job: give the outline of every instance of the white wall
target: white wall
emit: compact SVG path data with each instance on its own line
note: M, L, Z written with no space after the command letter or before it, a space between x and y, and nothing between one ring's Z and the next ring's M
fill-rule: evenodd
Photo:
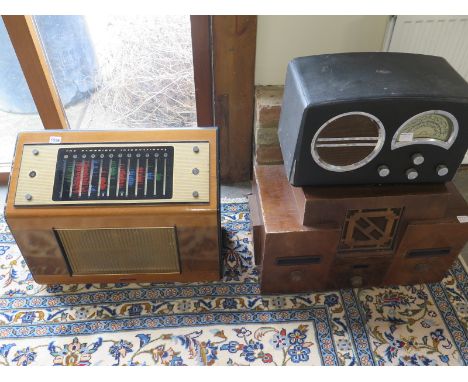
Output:
M316 54L361 51L378 51L382 50L385 31L390 16L258 16L255 79L256 85L283 85L288 61L296 57Z

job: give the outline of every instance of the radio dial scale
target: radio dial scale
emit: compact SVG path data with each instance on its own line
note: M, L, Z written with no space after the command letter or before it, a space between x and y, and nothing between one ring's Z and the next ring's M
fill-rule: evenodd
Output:
M165 143L139 143L117 144L104 143L24 145L15 201L16 206L39 205L82 204L135 203L190 202L195 200L192 192L197 191L196 201L201 202L209 202L209 172L208 168L209 154L209 146L207 142L169 142ZM192 150L196 144L198 151ZM198 172L194 174L195 167Z

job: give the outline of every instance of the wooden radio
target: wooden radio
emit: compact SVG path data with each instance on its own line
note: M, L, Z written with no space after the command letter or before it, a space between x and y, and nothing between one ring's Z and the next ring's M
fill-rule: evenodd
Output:
M442 57L415 54L382 52L378 53L354 53L321 55L297 58L290 62L287 73L282 108L279 125L279 138L287 176L291 184L296 186L325 185L399 183L443 183L452 179L468 148L468 84Z
M217 128L212 128L92 131L48 131L20 133L18 137L7 197L5 216L12 233L35 280L39 283L56 283L201 281L218 280L220 276L220 232Z
M285 166L255 166L253 188L250 203L256 263L260 265L260 283L262 293L293 293L317 290L437 282L442 279L468 240L468 205L451 181L468 148L468 83L441 57L399 53L348 53L302 57L291 61L288 68L279 127L279 138Z
M468 241L468 205L453 183L418 185L372 185L341 187L293 187L288 181L282 165L265 166L254 166L253 194L249 200L251 213L255 259L260 268L260 287L262 293L292 293L329 290L344 288L440 282Z

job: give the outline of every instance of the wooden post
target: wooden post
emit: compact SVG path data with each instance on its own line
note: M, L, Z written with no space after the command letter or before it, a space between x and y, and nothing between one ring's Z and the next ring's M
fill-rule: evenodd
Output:
M195 88L197 119L197 123L199 127L204 127L213 126L214 122L213 107L213 88L212 59L211 16L190 16L191 26L192 48L193 56L194 78Z
M249 180L251 175L254 96L254 81L256 42L257 16L212 16L212 23L215 118L215 123L220 130L221 181L227 183L245 181Z

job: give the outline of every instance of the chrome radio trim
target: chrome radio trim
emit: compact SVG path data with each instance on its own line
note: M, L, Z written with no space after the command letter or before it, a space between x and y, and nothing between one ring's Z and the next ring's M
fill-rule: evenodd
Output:
M383 123L375 116L369 113L358 111L354 112L350 112L339 114L328 120L318 129L313 138L311 144L311 153L314 160L319 166L327 170L337 172L345 172L354 170L364 166L373 160L381 150L385 141L385 129ZM331 138L336 142L344 140L372 140L377 140L375 147L371 154L370 154L363 159L350 165L340 166L330 164L323 161L320 157L315 147L335 147L358 146L368 146L372 145L368 143L328 144L316 145L316 142L323 142L323 140L328 138L318 138L319 135L324 128L335 120L348 115L361 115L369 118L378 124L378 137L358 137L336 138Z
M438 146L448 150L453 144L458 136L459 126L457 119L450 113L446 111L442 110L430 110L417 114L413 116L407 120L398 128L393 137L391 143L391 151L405 146L420 144L428 144ZM396 142L397 138L406 125L415 119L423 115L429 115L431 114L436 114L443 115L449 118L452 122L453 126L453 130L451 134L449 139L445 142L431 138L422 138L412 141L404 142Z

